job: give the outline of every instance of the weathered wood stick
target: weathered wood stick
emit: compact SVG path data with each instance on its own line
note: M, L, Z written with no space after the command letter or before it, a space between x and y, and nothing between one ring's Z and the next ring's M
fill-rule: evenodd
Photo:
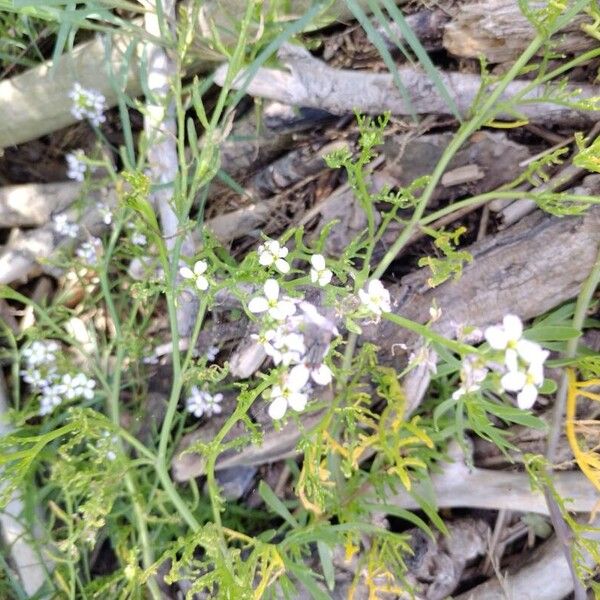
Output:
M455 600L504 600L508 598L516 600L531 598L538 600L562 600L570 596L573 590L573 578L564 555L564 547L555 536L546 542L529 557L524 564L508 572L501 583L496 577L462 594L454 597ZM599 534L587 534L586 537L591 537L596 540L600 539ZM593 525L598 528L598 518ZM588 564L592 564L588 557Z
M52 184L29 184L0 187L0 228L40 226L48 222L52 214L63 211L76 200L81 190L81 184L76 182L67 182Z
M514 0L481 0L477 2L467 2L459 3L455 13L449 23L445 25L443 33L443 46L451 53L457 56L476 58L481 55L487 58L488 62L497 63L515 60L535 36L535 31L531 23L520 10L519 3ZM566 24L564 28L553 37L553 51L577 55L587 50L597 47L597 41L583 30L583 25L592 23L591 17L586 14L580 14ZM529 5L531 10L542 8L543 4L534 2Z
M347 114L356 110L370 114L381 114L387 110L396 115L411 115L411 109L397 87L391 74L362 72L331 68L323 62L311 56L307 50L299 46L284 45L278 55L289 71L265 68L258 69L247 87L247 93L253 96L267 98L294 105L320 108L336 114ZM398 67L397 72L410 96L412 108L418 114L449 114L450 110L444 99L437 91L426 73L410 66ZM519 112L533 122L568 123L580 123L597 119L598 111L577 111L563 106L531 102L548 91L540 86L527 93L525 98L529 102L517 106ZM467 114L481 87L480 76L454 72L441 72L440 76L462 115ZM529 82L516 80L509 84L500 101L505 101L523 91ZM597 96L594 86L582 85L577 87L583 99ZM226 73L226 65L222 65L215 71L215 82L222 86ZM243 71L234 82L234 86L240 87L245 84L247 75ZM500 113L498 117L514 120L514 115Z
M111 37L98 36L63 55L53 64L49 61L7 80L0 82L0 113L2 120L0 131L0 148L18 144L52 132L75 122L71 112L72 103L68 95L76 81L86 88L92 88L104 94L108 108L117 105L119 89L131 98L143 93L138 66L141 57L135 36L118 34ZM232 16L242 13L246 4L243 0L212 0L202 5L198 30L202 32L195 41L193 61L188 75L208 70L223 60L222 56L212 48L210 26L214 24L221 37L221 42L227 45L236 41L235 29L232 25ZM336 0L328 7L324 18L319 19L320 26L349 19L352 13L343 0ZM281 13L282 22L301 16L312 6L311 0L297 0L286 5L286 10ZM367 0L360 0L360 4L368 11Z

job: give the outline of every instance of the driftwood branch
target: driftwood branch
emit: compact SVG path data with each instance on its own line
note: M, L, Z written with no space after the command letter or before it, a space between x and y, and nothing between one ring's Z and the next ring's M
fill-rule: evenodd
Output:
M267 98L294 105L320 108L336 114L347 114L356 110L370 114L381 114L388 111L396 115L410 115L412 111L421 114L446 114L450 112L447 104L435 87L426 73L410 66L398 67L397 72L410 96L411 106L406 103L391 74L371 73L331 68L323 62L311 56L307 50L299 46L283 45L278 55L289 71L265 68L259 69L247 85L247 93L253 96ZM519 112L533 122L566 122L579 123L597 118L597 111L580 112L561 106L541 102L517 105ZM439 74L461 113L467 114L481 87L481 79L478 75L451 72ZM499 102L505 101L523 91L530 82L514 81L507 88ZM577 87L584 99L597 95L594 86L582 85ZM544 87L538 87L527 93L525 97L529 103L545 93ZM215 71L215 82L222 86L228 67L223 65ZM243 71L234 82L234 86L246 85L247 74ZM500 114L499 118L514 119L514 115Z
M40 226L48 222L52 214L61 212L74 202L79 195L82 187L80 183L73 182L69 183L45 184L29 184L0 187L0 228Z
M536 600L562 600L570 595L573 590L573 581L569 566L564 556L564 548L558 538L554 537L546 542L529 557L525 563L503 575L503 581L492 579L462 594L455 596L455 600L505 600L509 598L514 600L532 598ZM600 540L600 535L593 533L593 539ZM594 527L599 525L597 518Z
M3 125L0 129L0 148L18 144L36 138L74 123L75 119L71 114L71 101L67 95L77 81L84 87L96 89L105 96L108 108L116 105L119 93L123 92L132 97L140 95L143 91L137 66L141 57L136 35L115 35L111 37L98 36L59 57L55 63L48 61L10 79L0 82L0 113ZM217 28L223 44L234 43L237 38L230 21L231 15L239 15L244 9L246 3L241 0L211 0L203 4L198 27L199 34L194 45L194 63L190 66L188 75L208 70L223 59L212 47L210 26ZM336 0L328 8L324 19L320 21L321 26L350 18L351 12L343 0ZM301 16L313 3L309 0L297 0L288 5L287 13L280 15L283 21ZM361 4L368 10L367 0L360 0Z
M443 30L443 46L451 53L458 56L476 58L481 55L486 57L489 62L503 62L515 60L535 36L534 28L521 11L518 3L514 0L485 0L477 2L466 2L460 3L450 22L446 24ZM555 44L553 49L557 52L576 55L597 46L597 40L583 31L582 26L587 23L592 24L592 18L582 13L573 19L552 39ZM531 2L531 8L536 9L544 5Z

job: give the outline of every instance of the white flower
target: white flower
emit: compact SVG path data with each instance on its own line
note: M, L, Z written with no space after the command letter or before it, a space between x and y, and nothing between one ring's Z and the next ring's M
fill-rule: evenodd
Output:
M314 284L318 282L319 286L323 287L330 283L332 276L332 271L326 268L325 258L321 254L316 254L311 257L311 263L312 267L310 273L311 280Z
M259 263L264 266L270 266L274 264L277 269L282 273L285 274L289 272L290 268L289 264L284 260L288 253L288 249L280 246L279 242L274 240L267 240L264 245L260 245L257 250L259 258Z
M522 322L517 316L508 314L504 317L502 325L489 327L484 332L485 338L492 349L505 351L505 362L509 370L515 370L519 356L527 364L534 362L539 361L542 350L538 344L522 338L523 328Z
M460 375L461 385L452 395L453 400L457 400L464 395L476 392L481 388L480 384L484 381L488 374L488 370L482 363L480 358L474 355L468 355L463 361Z
M44 388L40 401L39 415L44 416L51 413L57 406L61 404L63 391L61 385L58 384Z
M36 340L21 351L21 355L25 360L29 367L48 366L54 363L56 359L56 354L59 349L58 343L54 341L38 341Z
M285 375L280 385L275 385L271 390L270 396L271 402L268 409L268 413L271 418L275 420L283 418L289 405L295 411L300 412L305 409L308 399L307 394L302 391L308 380L308 372L304 370L295 371L293 369L289 374Z
M94 380L90 379L83 373L79 373L73 377L71 374L64 374L59 385L58 383L57 389L66 399L71 400L82 397L89 400L93 398L94 394L94 390L96 383Z
M509 370L501 379L500 383L503 390L511 392L519 392L517 395L517 402L520 409L527 409L531 408L537 399L538 389L543 383L544 379L544 363L550 352L541 350L537 360L528 365L526 370Z
M268 279L264 285L264 289L265 297L256 297L250 300L248 307L249 311L256 314L267 312L275 320L282 321L296 312L296 306L291 300L284 298L279 301L279 294L280 290L279 285L275 279Z
M208 362L213 362L216 358L220 350L218 346L210 346L206 351L206 358Z
M112 223L112 213L110 207L104 203L99 202L95 205L98 211L102 217L104 224L109 225Z
M53 217L53 227L55 231L59 234L67 237L76 238L78 234L79 230L79 225L68 220L68 216L65 214L59 214L54 216Z
M371 280L367 286L367 290L358 290L359 297L363 305L370 311L380 316L382 312L390 312L391 310L389 293L382 284L380 280Z
M76 119L81 120L88 119L93 125L98 126L107 119L103 113L106 109L106 104L105 97L99 92L95 90L83 88L79 83L75 83L69 95L73 101L73 105L71 109L71 113Z
M136 245L140 246L144 246L147 245L147 239L145 235L139 232L134 232L131 237L131 242Z
M96 237L92 237L89 241L82 243L80 247L76 251L76 255L84 262L90 265L96 265L102 249L102 241Z
M299 380L304 379L308 380L309 375L315 383L322 386L329 385L333 379L333 375L331 369L323 363L314 365L312 364L301 363L292 368L290 372L290 376Z
M199 260L194 265L193 271L188 266L181 267L179 271L181 276L186 279L194 280L196 288L202 291L206 291L209 286L208 280L204 275L208 268L207 262L203 260Z
M219 414L222 412L222 408L220 404L223 399L223 394L219 393L213 395L206 391L200 390L197 386L193 386L190 391L191 395L186 401L186 410L198 418L202 417L204 415L210 417L214 414Z
M71 153L67 153L65 157L67 164L67 177L76 181L83 182L87 167L85 160L85 153L80 149Z
M431 349L425 346L420 346L416 353L412 351L408 359L409 365L414 366L425 365L431 374L437 374L437 357L435 352Z

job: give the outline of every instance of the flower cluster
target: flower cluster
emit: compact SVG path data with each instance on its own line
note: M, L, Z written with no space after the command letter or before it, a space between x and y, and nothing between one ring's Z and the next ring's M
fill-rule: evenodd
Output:
M223 399L223 394L219 393L212 395L207 391L199 389L197 386L193 386L190 391L190 395L186 400L186 410L198 418L205 416L210 417L214 414L220 414L222 411L221 403Z
M64 399L71 400L78 398L93 399L96 382L81 372L73 376L69 373L59 374L57 366L57 354L60 348L56 341L35 341L20 352L26 367L20 372L24 381L40 394L40 405L39 414L43 416L52 412Z
M68 216L64 213L53 216L53 227L56 232L60 235L67 237L76 238L79 232L79 225L69 220Z
M71 153L66 154L65 158L67 163L67 177L76 181L82 182L84 179L85 173L87 169L87 165L85 161L85 153L80 148Z
M250 300L248 309L255 314L262 314L266 317L265 328L260 334L252 335L258 341L276 366L292 367L280 376L278 383L264 394L270 401L268 412L272 419L282 419L289 407L299 412L304 410L308 400L309 386L309 378L322 387L332 382L332 370L322 362L328 350L328 344L320 345L311 340L312 345L307 341L305 333L311 328L323 330L331 335L337 332L335 326L319 313L315 306L305 301L300 301L284 296L280 296L280 287L276 280L268 279L263 286L264 296L258 296Z
M71 113L76 119L81 120L88 119L93 125L97 127L107 119L103 113L106 109L106 101L104 96L96 90L83 88L79 83L75 83L69 95L73 102Z
M539 388L544 382L544 365L549 353L538 344L522 337L523 327L521 320L516 315L505 315L502 325L490 327L484 332L485 338L492 349L503 352L503 356L506 372L501 378L500 383L503 391L518 392L517 397L518 406L523 409L531 408L537 399Z
M93 266L97 264L99 256L101 255L102 249L102 241L96 237L92 237L89 241L82 243L80 247L76 251L76 255L84 262L89 265Z

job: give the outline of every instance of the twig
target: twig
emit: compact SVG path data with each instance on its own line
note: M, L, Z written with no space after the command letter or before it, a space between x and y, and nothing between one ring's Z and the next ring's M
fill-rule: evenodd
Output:
M397 87L391 74L359 72L331 68L321 61L312 57L305 49L297 46L285 45L280 49L279 56L289 71L264 68L259 69L247 85L247 94L279 101L289 104L325 109L335 114L351 113L355 110L370 114L381 114L388 111L396 115L408 115L412 112ZM448 114L449 110L446 102L432 86L428 76L422 71L412 67L398 67L398 74L405 87L410 93L413 110L418 113ZM598 118L596 112L578 112L572 109L546 103L532 103L531 101L545 92L541 86L528 92L526 96L528 103L519 105L519 111L532 121L543 122L579 122ZM461 113L466 114L481 89L481 78L476 75L453 72L440 74L445 86L452 95ZM507 86L499 101L505 100L530 88L530 82L514 80ZM215 71L215 82L222 85L228 68L224 64ZM595 87L583 85L578 87L583 98L595 97ZM247 73L241 72L233 83L238 88L246 84ZM499 114L498 118L515 118L508 114Z

